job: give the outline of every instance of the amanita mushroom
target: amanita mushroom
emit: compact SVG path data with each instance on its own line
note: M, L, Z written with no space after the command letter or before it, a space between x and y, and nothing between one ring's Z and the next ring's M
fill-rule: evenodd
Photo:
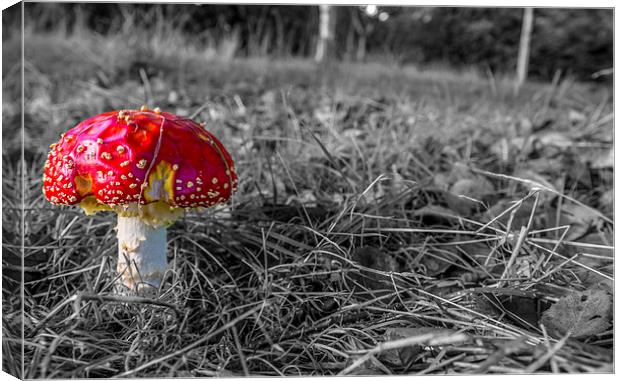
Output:
M143 107L139 110L125 110L108 112L89 118L63 134L59 142L52 145L44 168L43 191L46 198L53 204L78 205L89 215L99 211L115 211L118 215L118 259L117 270L123 284L132 290L139 290L145 285L159 287L167 266L166 249L166 227L182 216L186 208L207 207L226 202L237 187L237 178L231 157L221 143L201 125L191 120L157 109L151 110Z

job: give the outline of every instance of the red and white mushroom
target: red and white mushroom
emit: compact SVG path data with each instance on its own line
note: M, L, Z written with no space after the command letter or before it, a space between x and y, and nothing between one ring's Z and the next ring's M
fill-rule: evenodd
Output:
M100 211L115 211L118 215L118 261L117 270L124 285L134 291L145 285L159 287L163 274L167 267L166 250L166 227L181 217L187 208L209 207L226 202L237 188L237 178L231 157L221 143L201 125L191 120L157 109L151 110L143 107L139 110L125 110L108 112L89 118L63 134L59 142L52 145L44 168L43 191L46 198L53 204L80 205L88 215Z

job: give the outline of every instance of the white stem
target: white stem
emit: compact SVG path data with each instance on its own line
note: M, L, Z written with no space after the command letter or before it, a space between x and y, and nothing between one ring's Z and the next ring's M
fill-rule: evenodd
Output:
M147 285L159 287L167 266L166 247L166 227L155 228L146 224L139 217L122 217L118 215L118 259L117 270L124 285L135 291Z

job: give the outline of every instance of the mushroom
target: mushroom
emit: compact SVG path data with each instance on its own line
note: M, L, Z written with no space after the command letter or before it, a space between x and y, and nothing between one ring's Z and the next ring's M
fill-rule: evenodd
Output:
M150 110L144 106L139 110L125 110L108 112L89 118L63 134L59 142L50 146L51 150L44 167L43 194L53 204L78 205L89 215L99 211L115 211L118 216L118 259L117 270L121 282L131 290L137 291L150 286L159 288L166 266L166 228L180 218L188 208L209 207L226 202L237 188L237 178L231 157L221 143L201 125L191 120L158 109Z

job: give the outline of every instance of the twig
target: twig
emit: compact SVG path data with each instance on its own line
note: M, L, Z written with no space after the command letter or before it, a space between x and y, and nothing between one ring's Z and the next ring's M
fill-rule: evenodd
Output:
M468 340L469 336L462 332L451 333L447 335L434 332L435 333L430 333L391 341L383 342L371 349L364 355L359 358L338 374L339 376L348 374L368 360L374 355L388 350L397 349L410 346L423 344L430 345L443 345L452 344Z
M503 273L499 280L498 287L502 287L504 280L510 274L511 268L514 264L519 253L522 245L527 235L527 226L522 226L518 237L517 242L512 251L512 253L507 264L506 265Z
M571 333L570 331L561 339L541 357L537 360L528 366L524 371L524 373L532 373L536 371L555 355L564 345L569 337Z

